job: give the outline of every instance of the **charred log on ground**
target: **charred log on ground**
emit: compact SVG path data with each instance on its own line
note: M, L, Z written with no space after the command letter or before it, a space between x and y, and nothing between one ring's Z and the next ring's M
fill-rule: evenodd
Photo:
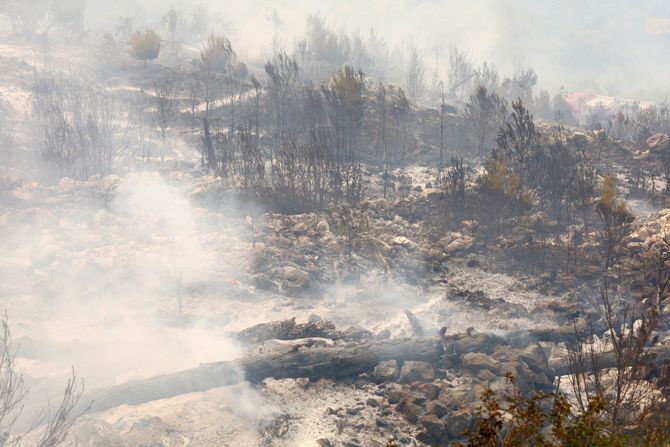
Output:
M444 349L442 340L435 338L427 339L404 339L362 344L351 347L316 348L288 353L270 353L236 360L204 364L196 368L137 381L96 391L87 396L83 401L93 401L92 411L101 411L124 404L135 405L188 393L205 391L217 387L232 385L246 380L253 383L258 383L269 377L279 378L307 378L311 379L330 378L340 379L350 377L354 377L371 370L381 361L394 359L400 362L408 360L434 362L439 361Z

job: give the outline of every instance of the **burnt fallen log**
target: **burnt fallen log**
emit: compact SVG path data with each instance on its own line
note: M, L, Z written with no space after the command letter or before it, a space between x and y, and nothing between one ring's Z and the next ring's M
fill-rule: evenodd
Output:
M253 383L258 383L269 377L278 378L307 378L315 380L322 378L352 378L371 370L381 361L394 359L400 362L409 360L435 363L440 360L444 348L441 338L428 338L424 339L403 339L328 348L315 348L286 353L271 353L258 355L237 360L203 364L199 367L179 372L136 381L95 391L82 398L82 402L92 402L91 411L101 411L125 404L135 405L188 393L199 392L218 387L232 385L246 380Z
M593 334L601 334L607 329L602 321L590 323L585 320L578 320L573 324L556 327L537 328L507 332L503 337L508 343L515 344L527 344L528 342L539 341L559 343L563 342L568 343L572 343L582 339L588 338Z
M549 362L549 369L553 377L565 376L573 373L570 366L568 359L554 359ZM617 357L614 351L609 351L597 354L597 368L602 369L617 368ZM666 347L655 347L647 349L647 353L653 356L653 363L660 368L663 362L670 361L670 348ZM592 369L595 365L588 360L584 365L586 372L590 373L594 372Z
M471 328L465 333L456 334L443 336L447 349L459 354L467 352L483 352L489 354L493 352L498 346L505 345L513 347L524 347L536 342L573 343L577 340L586 338L591 332L591 328L581 323L577 325L569 325L551 328L539 328L511 331L501 334L496 334L489 332L478 332ZM443 327L441 334L447 330Z
M333 340L362 341L372 337L372 335L369 331L353 328L343 331L337 330L334 324L327 320L320 320L315 322L301 323L296 323L294 318L291 319L258 324L243 330L236 334L236 339L245 344L255 344L262 343L269 340L293 340L318 337L321 338L328 338Z
M364 343L330 347L314 347L304 350L295 345L291 351L271 351L235 360L203 364L196 368L137 381L91 392L81 402L93 402L92 411L101 411L124 404L135 405L188 393L205 391L213 388L231 385L245 381L258 384L267 378L308 378L314 380L325 378L343 379L356 377L372 370L381 361L387 360L408 361L423 361L447 367L458 365L458 360L464 353L471 352L491 353L500 345L510 344L509 337L468 331L468 333L429 338L375 340ZM575 334L574 328L561 328L553 331L522 331L511 335L528 339L560 340ZM547 374L554 377L569 374L569 368L566 361L560 359L550 362ZM615 359L612 353L605 353L599 365L606 368L615 365ZM670 359L670 349L651 348L656 352L658 361Z

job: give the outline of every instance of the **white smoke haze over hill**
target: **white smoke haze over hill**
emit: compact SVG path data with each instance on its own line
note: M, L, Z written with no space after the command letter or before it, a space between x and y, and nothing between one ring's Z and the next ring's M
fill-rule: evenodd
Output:
M25 446L359 446L449 445L474 426L477 401L485 389L503 390L510 372L524 392L553 392L577 373L568 356L593 345L611 363L614 335L639 337L632 346L670 357L670 286L670 270L662 257L670 253L670 209L670 84L670 3L662 1L413 0L317 1L281 0L0 0L0 435ZM661 382L669 372L646 362L634 377L670 395ZM84 395L65 387L73 374L85 384ZM12 406L11 389L22 383L29 389ZM65 412L55 411L65 393Z
M426 65L433 66L435 49L442 52L442 67L446 66L446 53L451 45L469 53L478 62L488 61L496 64L502 72L509 73L521 66L535 68L539 75L541 86L555 93L562 87L569 91L611 90L620 95L641 99L660 99L668 93L664 83L664 74L669 67L665 55L670 45L670 5L660 0L584 2L575 0L545 1L520 0L442 1L431 0L365 1L307 1L288 0L270 1L253 0L246 2L199 2L207 8L212 30L226 33L244 59L264 59L270 53L273 33L272 16L275 11L280 23L278 27L283 45L289 49L304 32L307 15L320 14L334 30L367 35L371 28L392 46L401 48L408 44L418 45L424 55ZM169 2L145 0L129 2L120 1L111 6L98 0L90 0L86 21L92 29L109 29L111 16L139 17L141 22L151 24L157 23L170 5L189 16L197 2Z

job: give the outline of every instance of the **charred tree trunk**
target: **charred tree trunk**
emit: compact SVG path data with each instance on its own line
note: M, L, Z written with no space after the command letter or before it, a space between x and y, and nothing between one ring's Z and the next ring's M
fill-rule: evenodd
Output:
M549 373L555 377L568 375L574 373L571 369L568 359L556 359L549 362ZM617 368L617 357L615 351L607 351L609 352L598 353L597 368L602 369ZM656 365L660 369L663 363L670 360L670 348L664 347L655 347L649 348L647 352L652 354ZM592 362L586 362L586 366L589 368L594 368ZM584 371L590 373L595 371Z
M125 404L135 405L188 393L205 391L217 387L232 385L246 380L253 383L258 383L269 377L280 378L308 378L312 379L329 378L339 379L357 376L373 369L379 361L396 359L399 363L407 360L437 362L444 351L442 340L435 338L428 339L405 339L363 344L352 347L312 348L307 350L285 353L272 353L235 360L204 364L196 368L137 381L96 391L82 398L82 402L93 402L91 411L101 411Z
M206 166L210 169L215 170L216 167L215 162L215 156L213 144L208 119L205 117L203 117L203 122L204 132L203 141L205 152L205 156Z
M429 338L402 339L368 342L355 345L302 349L294 345L291 351L270 352L234 360L203 364L196 368L136 381L91 392L82 398L81 402L93 402L91 411L102 411L122 405L135 405L188 393L205 391L213 388L231 385L245 381L258 384L267 378L308 378L314 380L325 378L343 379L357 377L361 374L372 370L382 360L396 360L400 363L407 361L424 361L446 367L457 365L457 357L466 352L484 352L494 350L496 345L524 346L530 341L564 341L572 339L587 328L566 326L565 328L514 332L502 337L484 333L471 333ZM297 325L291 320L286 320L280 328L273 327L271 331L280 331L287 339L304 330L312 336L332 332L330 325ZM550 361L548 375L555 377L572 373L566 359L558 359ZM605 368L613 367L616 360L613 353L602 353L598 366ZM670 349L649 348L656 356L657 362L670 359ZM266 339L253 331L243 332L242 339L247 338L252 342ZM467 350L459 350L459 346L467 338Z

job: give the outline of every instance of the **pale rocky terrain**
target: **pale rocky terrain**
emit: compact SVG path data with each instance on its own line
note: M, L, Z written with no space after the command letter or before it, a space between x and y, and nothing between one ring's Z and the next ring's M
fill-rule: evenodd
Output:
M18 362L35 391L61 382L72 364L93 389L189 368L204 362L233 359L244 351L230 335L258 322L295 318L299 323L317 315L342 328L354 326L393 337L412 336L412 328L403 311L410 310L429 334L446 325L448 334L460 334L470 327L478 331L499 332L554 325L558 314L544 308L544 302L556 298L528 290L519 279L500 273L491 273L455 262L447 265L447 282L432 274L415 284L404 283L402 275L385 275L382 269L360 264L352 273L345 265L343 275L359 275L356 270L368 270L354 278L331 278L344 243L329 231L318 233L317 224L328 220L328 216L260 216L256 223L256 247L252 247L250 230L244 226L244 213L222 207L205 208L202 201L217 185L211 178L171 173L144 172L75 182L66 178L53 188L37 184L9 185L4 192L2 220L11 233L3 235L1 287L9 301L16 339L20 345ZM123 407L87 416L72 430L81 445L115 445L122 438L127 446L161 442L165 445L251 445L263 437L255 429L261 420L258 405L284 417L285 428L268 445L309 445L319 438L357 438L382 443L391 435L405 438L414 432L377 408L366 404L367 399L385 399L374 385L343 385L326 381L307 385L288 379L251 387L237 386L167 399L134 407ZM411 234L412 225L399 216L389 219L384 216L376 220L376 232L399 265L425 262L417 244L397 235ZM344 433L337 433L337 415L327 415L328 407L346 416ZM480 292L479 301L468 302L464 291ZM237 405L247 398L253 401L249 410L239 410ZM381 428L374 424L380 416L385 422ZM178 310L178 299L182 299L183 313ZM88 296L85 307L78 298ZM259 273L269 278L259 282Z

